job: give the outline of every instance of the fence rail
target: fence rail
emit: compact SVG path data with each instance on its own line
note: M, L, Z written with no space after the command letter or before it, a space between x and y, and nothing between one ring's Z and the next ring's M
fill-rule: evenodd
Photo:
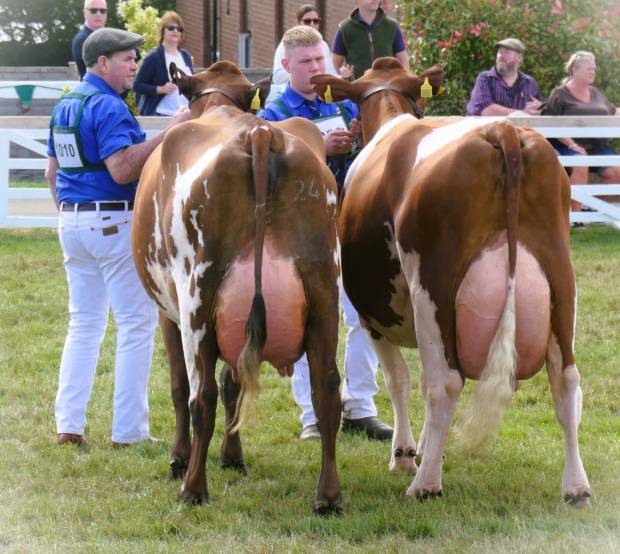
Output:
M0 227L54 227L57 223L57 218L48 188L18 188L10 186L10 170L44 170L47 164L45 141L48 135L49 117L23 117L0 117ZM620 138L620 116L594 117L520 117L511 116L510 120L519 126L532 127L548 138L572 137L577 138ZM572 185L571 197L594 211L571 212L571 221L588 223L599 222L615 225L620 228L620 207L600 198L609 196L620 197L620 183L601 185ZM586 166L620 166L620 155L614 156L560 156L559 160L565 167ZM138 120L149 137L168 125L166 118L145 117ZM19 158L10 156L12 144L20 146L39 156L32 158ZM22 215L25 204L37 202L44 204L38 211L46 214ZM15 216L9 213L11 203L17 204ZM497 117L487 117L489 121L497 120Z

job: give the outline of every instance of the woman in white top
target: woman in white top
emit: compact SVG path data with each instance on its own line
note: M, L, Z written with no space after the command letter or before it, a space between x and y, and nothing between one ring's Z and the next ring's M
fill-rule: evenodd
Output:
M171 62L187 74L193 74L193 67L191 54L179 46L183 39L184 28L182 19L176 12L168 11L162 17L160 23L160 45L149 52L143 61L136 77L133 88L137 96L138 111L142 115L174 115L182 105L187 108L187 99L178 93L178 89L171 81L169 70Z
M298 10L296 14L297 20L297 25L308 25L318 31L321 20L317 8L309 4L304 4ZM280 86L288 83L289 79L289 75L284 69L281 62L284 57L284 48L281 41L275 52L273 66L272 85ZM330 49L328 44L323 40L322 44L326 67L326 72L335 76L340 76L347 79L352 73L352 71L347 72L348 67L344 66L344 71L339 74L333 63Z

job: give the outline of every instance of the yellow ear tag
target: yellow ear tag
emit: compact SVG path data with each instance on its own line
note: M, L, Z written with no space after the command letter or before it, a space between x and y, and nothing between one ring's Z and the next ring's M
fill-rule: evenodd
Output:
M424 98L432 98L433 94L432 89L432 87L429 82L428 77L425 77L424 83L422 84L421 89L421 97Z
M438 90L437 95L440 95L444 93L445 91L445 90L441 84Z
M260 93L260 89L258 87L254 96L252 100L250 105L250 109L253 110L258 111L261 107Z
M330 85L327 85L326 92L325 90L324 96L325 102L329 103L333 103L334 102L332 94Z

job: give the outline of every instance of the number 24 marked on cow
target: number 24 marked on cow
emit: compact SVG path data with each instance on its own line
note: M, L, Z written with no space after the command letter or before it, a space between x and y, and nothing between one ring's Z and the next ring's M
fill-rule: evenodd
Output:
M315 185L313 180L308 188L307 192L304 192L305 188L305 182L300 180L295 183L298 189L298 190L294 198L294 202L302 201L306 199L306 195L319 200L320 194Z

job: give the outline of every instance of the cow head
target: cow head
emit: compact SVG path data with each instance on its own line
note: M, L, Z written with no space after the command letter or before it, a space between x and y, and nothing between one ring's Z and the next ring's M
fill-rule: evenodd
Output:
M364 141L368 141L386 120L402 113L412 113L421 118L420 108L424 86L430 86L433 96L440 93L443 76L443 69L441 65L435 65L418 75L414 75L405 69L396 58L385 57L375 60L371 69L367 70L363 76L352 82L346 81L331 75L316 75L311 80L315 92L323 99L336 102L347 98L359 104L363 128Z
M194 118L209 110L221 105L232 105L244 111L257 110L264 105L271 85L271 76L253 84L245 77L234 63L226 61L220 61L210 66L206 71L193 75L187 75L171 61L170 68L170 73L173 83L177 85L180 94L184 95L190 102L190 109Z

